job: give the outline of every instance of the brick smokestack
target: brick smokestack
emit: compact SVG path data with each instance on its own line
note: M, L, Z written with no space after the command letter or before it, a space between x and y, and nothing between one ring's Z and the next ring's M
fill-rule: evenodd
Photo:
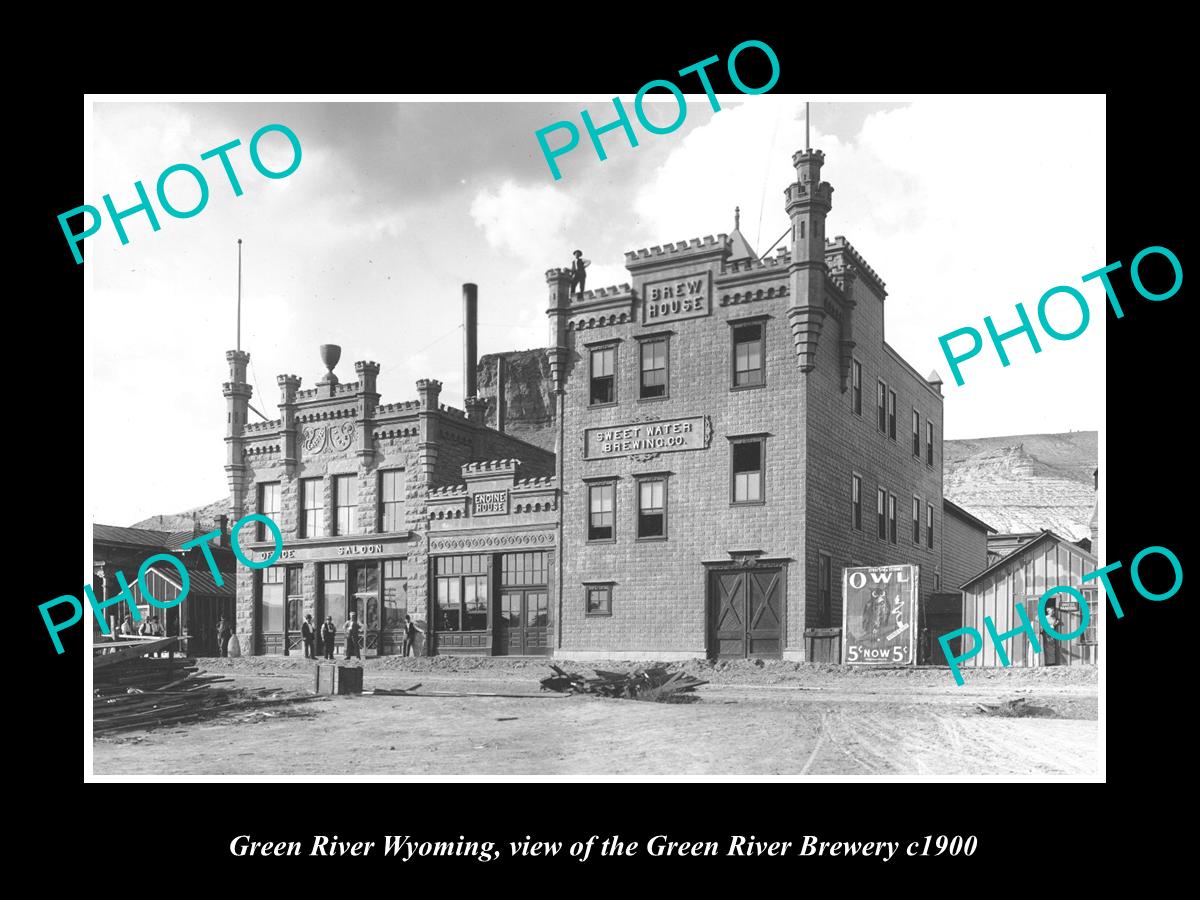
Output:
M477 368L478 353L477 344L477 285L470 283L463 283L464 340L464 403L469 419L473 422L482 425L486 414L486 402L478 399Z
M506 410L505 387L507 375L506 358L502 355L498 355L496 367L496 430L503 433L506 426Z
M466 282L463 286L464 337L465 370L464 375L464 398L473 398L477 396L477 285Z

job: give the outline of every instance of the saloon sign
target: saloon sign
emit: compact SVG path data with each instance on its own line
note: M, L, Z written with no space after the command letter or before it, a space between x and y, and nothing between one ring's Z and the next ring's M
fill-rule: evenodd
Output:
M843 575L843 644L842 662L855 665L869 664L914 665L915 661L916 623L919 567L914 565L881 566L845 568Z

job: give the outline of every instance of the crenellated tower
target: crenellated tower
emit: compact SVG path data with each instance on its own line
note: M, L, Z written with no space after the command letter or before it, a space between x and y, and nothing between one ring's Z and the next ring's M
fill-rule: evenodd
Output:
M799 367L803 373L809 371L815 366L816 348L825 314L824 303L825 280L828 272L825 260L825 219L831 208L832 186L819 180L825 155L819 150L806 149L792 155L798 179L785 190L785 208L792 223L792 250L789 271L790 289L793 305L786 311L792 330Z
M230 380L223 384L223 392L227 405L227 430L225 440L227 447L227 459L225 467L231 496L230 517L235 521L246 515L246 491L250 476L248 467L244 463L243 453L244 445L243 433L248 420L249 401L252 394L252 387L246 380L247 367L250 359L249 353L241 350L230 350L225 354L230 368Z

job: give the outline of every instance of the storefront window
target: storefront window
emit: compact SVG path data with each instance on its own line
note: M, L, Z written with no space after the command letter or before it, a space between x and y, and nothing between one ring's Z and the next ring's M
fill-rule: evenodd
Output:
M548 583L548 554L544 552L503 554L501 558L502 574L502 585L506 587L533 585L540 586Z
M324 564L323 581L324 603L324 614L331 617L340 632L345 622L348 618L346 600L346 564L341 563Z
M461 623L461 579L457 577L438 577L437 582L438 619L436 628L440 631L459 631Z
M301 587L302 568L294 566L286 568L287 620L287 628L289 632L299 632L301 625L303 612L303 597Z
M399 629L403 627L403 619L407 611L407 583L403 573L403 560L388 560L383 563L383 617L382 628L387 629Z
M364 623L367 630L379 630L379 565L375 563L354 565L354 587L352 611L358 612L359 621Z
M284 615L284 567L272 566L262 571L261 594L261 626L263 632L279 632L283 631Z
M463 630L471 631L478 630L485 630L487 626L487 605L488 593L486 576L467 577L463 579L464 621Z
M437 584L437 631L477 631L486 630L488 621L488 557L483 555L442 557L436 560Z
M529 619L529 626L534 627L547 627L549 623L549 610L548 593L527 593L526 598L527 612Z

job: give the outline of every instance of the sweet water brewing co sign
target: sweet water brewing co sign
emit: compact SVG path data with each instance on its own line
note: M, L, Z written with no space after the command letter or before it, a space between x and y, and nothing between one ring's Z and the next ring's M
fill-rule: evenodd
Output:
M707 448L711 437L711 426L705 416L674 419L656 419L607 427L587 429L584 434L584 459L606 458Z
M915 663L916 622L919 567L914 565L881 566L845 568L843 574L843 635L842 662L848 664L878 664L911 665Z

